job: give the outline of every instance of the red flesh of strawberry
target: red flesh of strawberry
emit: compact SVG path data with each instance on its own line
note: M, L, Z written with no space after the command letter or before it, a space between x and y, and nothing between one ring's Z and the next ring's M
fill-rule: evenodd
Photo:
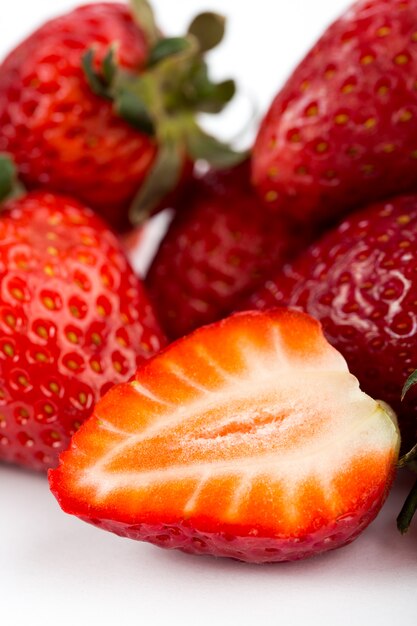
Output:
M59 468L50 472L51 487L64 510L116 534L198 554L210 554L257 562L291 560L305 557L350 543L375 516L385 498L392 479L399 443L397 428L388 409L360 391L357 380L349 373L343 357L326 342L318 323L304 314L279 309L267 313L251 312L232 317L194 332L143 365L132 382L114 387L96 407L93 417L75 434L70 450L62 454Z

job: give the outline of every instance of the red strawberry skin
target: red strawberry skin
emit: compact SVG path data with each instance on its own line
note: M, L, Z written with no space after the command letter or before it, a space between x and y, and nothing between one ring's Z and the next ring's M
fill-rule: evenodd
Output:
M398 429L388 409L359 390L358 381L349 373L343 357L325 340L318 321L295 311L278 309L265 313L255 312L241 313L199 330L176 342L140 367L133 381L113 387L96 406L94 414L74 436L70 449L61 455L59 467L49 473L51 488L63 510L99 527L129 538L144 540L165 548L178 548L188 553L231 557L251 563L301 559L349 543L372 521L385 499L392 480L399 447Z
M245 308L265 309L284 304L300 308L321 321L327 338L345 357L353 374L358 378L365 392L389 403L398 414L404 447L411 447L415 442L417 434L417 396L413 389L401 403L401 390L407 378L417 365L417 265L414 251L417 244L417 196L397 197L389 202L374 205L349 217L335 230L331 231L292 264L285 266L283 273L278 273L245 303Z
M311 534L302 540L302 547L297 536L292 539L258 535L255 528L229 527L224 531L215 529L215 523L206 524L207 530L197 529L187 521L168 523L133 524L129 526L123 523L80 516L82 520L104 530L112 532L122 537L148 542L165 549L177 549L189 554L231 558L236 560L259 564L306 559L330 550L336 549L347 545L356 539L375 518L387 496L391 483L391 478L388 484L373 492L374 503L365 502L360 511L355 511L355 516L335 521L333 525L320 530L312 530ZM52 474L51 489L60 490Z
M0 67L0 151L11 152L18 167L21 179L29 189L42 187L76 197L101 213L112 226L122 231L128 225L127 208L148 172L156 154L156 144L147 136L134 129L114 113L110 102L93 94L88 84L81 66L81 57L93 45L98 62L103 58L110 44L117 42L117 59L122 68L138 71L144 66L148 52L144 34L134 22L126 5L119 3L98 3L85 5L44 25L18 46L6 59Z
M71 199L47 193L33 193L6 204L0 223L0 460L20 464L32 469L43 470L55 465L60 451L66 447L70 437L90 414L96 401L115 383L126 380L134 374L138 365L161 347L164 340L142 285L134 275L114 235L93 212Z
M212 171L200 178L195 178L164 239L149 270L146 283L164 329L170 338L178 338L200 326L220 319L231 312L242 297L251 293L274 268L279 269L284 262L292 258L311 241L312 235L290 221L268 214L250 185L250 165L247 161L238 166L221 172Z
M295 71L283 89L276 97L260 128L253 154L253 182L269 208L281 213L288 213L302 222L333 222L350 210L393 195L417 189L417 0L360 0L330 27Z

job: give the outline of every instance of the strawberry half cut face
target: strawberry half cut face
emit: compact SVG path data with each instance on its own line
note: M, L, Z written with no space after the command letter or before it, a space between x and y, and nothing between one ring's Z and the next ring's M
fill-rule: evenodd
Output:
M200 329L170 346L139 369L134 381L113 387L98 404L93 415L74 436L70 450L62 454L60 467L50 472L51 488L65 511L117 534L192 553L225 556L253 562L296 560L351 542L377 514L391 485L399 448L399 437L395 417L388 406L364 395L342 356L326 342L319 323L305 314L283 308L266 312L245 312Z

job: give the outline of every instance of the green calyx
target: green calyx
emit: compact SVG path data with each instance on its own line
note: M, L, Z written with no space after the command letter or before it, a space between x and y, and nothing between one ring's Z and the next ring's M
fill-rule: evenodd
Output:
M412 372L406 381L403 387L401 396L401 400L404 400L405 397L408 392L417 382L417 370L413 371L415 372Z
M405 534L409 529L411 523L417 508L417 481L416 481L407 497L403 506L397 518L397 527L401 534Z
M17 171L14 163L9 155L0 152L0 201L1 203L13 197L16 197L22 193L23 189L17 178Z
M197 123L198 113L220 113L235 95L235 81L227 80L217 83L211 81L203 55L222 41L225 30L225 18L214 13L203 13L194 19L184 37L163 38L156 27L151 8L147 0L131 0L132 13L143 31L150 47L146 67L138 74L122 69L117 62L117 43L110 47L99 67L96 61L94 47L87 51L83 59L83 68L91 89L99 96L111 100L116 113L136 129L154 139L158 146L158 155L147 179L139 191L131 207L130 217L133 224L141 223L153 210L167 193L175 187L181 175L183 163L186 157L194 161L201 159L208 161L213 167L228 167L240 161L246 156L204 132Z
M149 47L151 47L156 43L160 36L156 24L152 8L150 4L147 0L130 0L130 5L132 14L135 20L145 35Z
M397 528L403 535L407 532L417 509L417 480L413 486L397 518ZM417 443L411 450L400 458L397 467L400 468L407 468L417 474ZM414 370L408 378L403 387L401 398L403 400L410 389L417 384L417 370Z

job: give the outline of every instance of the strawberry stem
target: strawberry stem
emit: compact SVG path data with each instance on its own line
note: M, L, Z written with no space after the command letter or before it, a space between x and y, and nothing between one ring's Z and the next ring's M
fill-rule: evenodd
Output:
M402 468L409 464L417 459L417 443L411 450L400 458L397 465L398 468Z
M397 518L397 527L401 534L405 534L408 530L411 523L413 517L417 509L417 480L413 486Z

